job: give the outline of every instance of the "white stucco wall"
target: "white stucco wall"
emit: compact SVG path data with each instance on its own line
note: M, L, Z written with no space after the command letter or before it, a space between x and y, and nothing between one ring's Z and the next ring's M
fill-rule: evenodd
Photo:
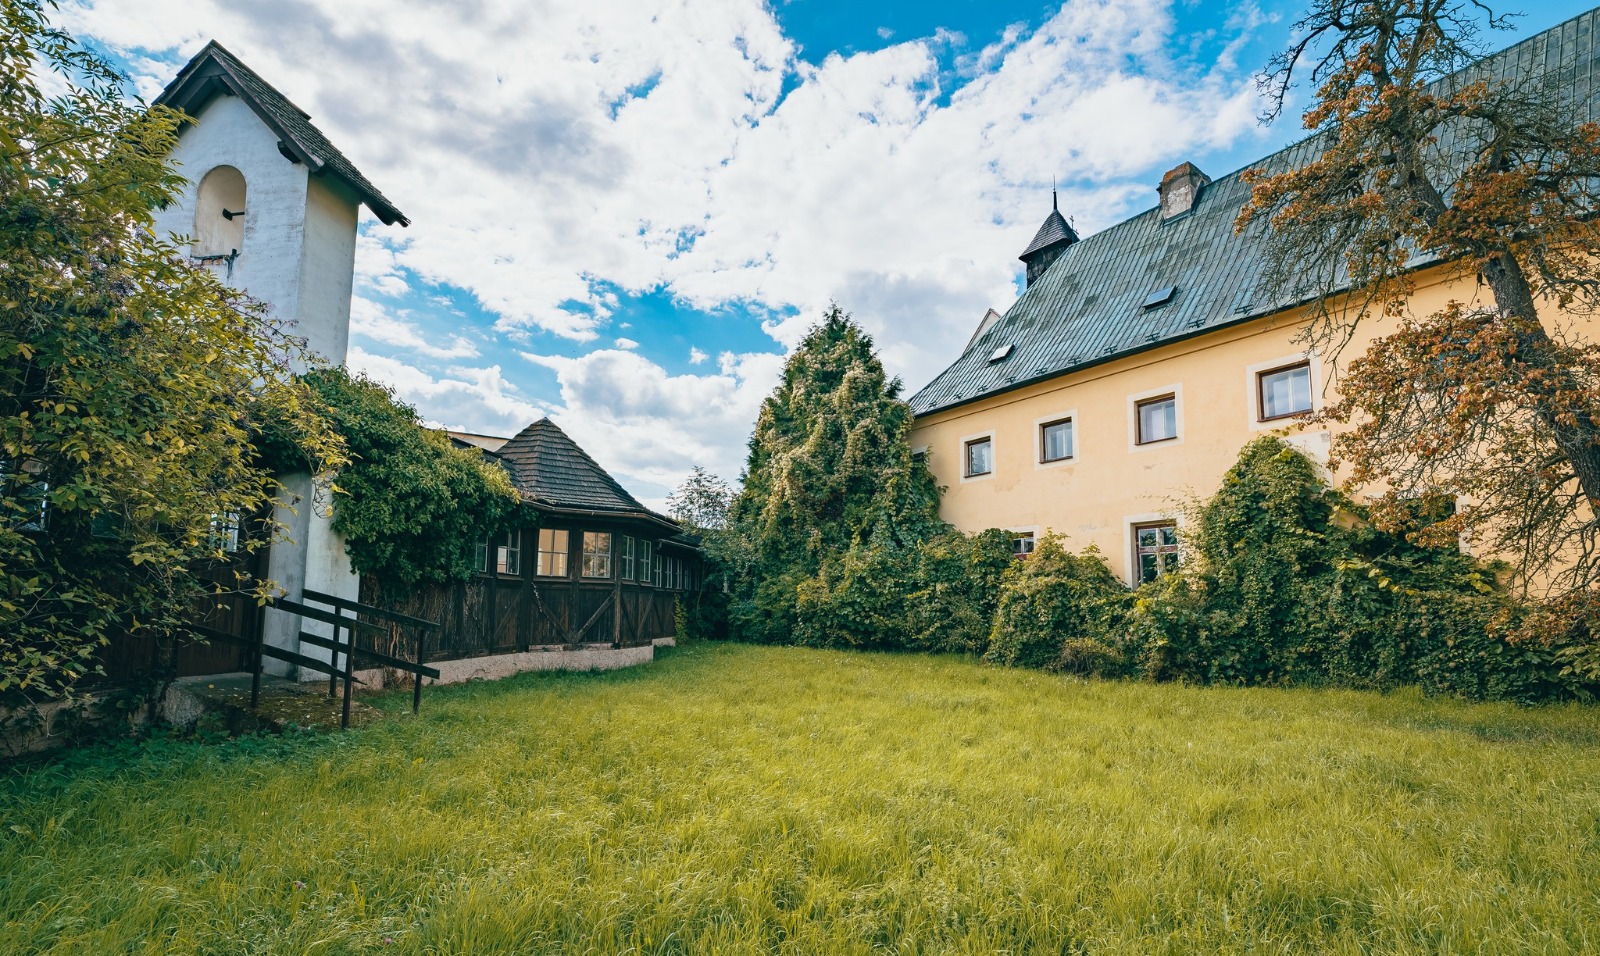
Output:
M312 349L335 363L343 363L347 357L354 260L357 233L358 199L346 185L335 178L312 176L307 181L304 222L304 239L301 251L299 299L296 310L301 334L307 336Z
M200 111L196 123L183 129L173 156L179 172L188 182L179 201L156 215L156 226L161 233L193 237L196 231L194 218L198 185L207 172L219 165L232 165L245 177L247 196L243 246L230 274L222 264L213 266L227 283L268 304L280 318L293 319L299 298L308 176L305 166L289 162L277 149L278 139L241 98L219 95Z

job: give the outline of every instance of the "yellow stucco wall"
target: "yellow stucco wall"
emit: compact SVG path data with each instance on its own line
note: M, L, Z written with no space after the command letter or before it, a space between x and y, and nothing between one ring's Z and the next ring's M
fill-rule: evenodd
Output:
M1133 581L1133 524L1180 516L1186 502L1210 496L1244 444L1262 434L1279 433L1325 465L1331 437L1326 429L1257 422L1256 372L1308 354L1297 339L1303 327L1303 312L1261 319L919 418L912 433L913 448L926 451L931 469L944 491L941 516L965 532L997 527L1019 532L1057 532L1074 551L1093 545L1101 551L1113 573ZM1139 398L1169 392L1178 395L1178 439L1151 445L1134 445L1133 403ZM1421 277L1411 307L1418 316L1434 313L1452 299L1474 304L1493 304L1472 279L1451 280L1439 270ZM1071 414L1075 424L1075 457L1064 463L1040 464L1039 424ZM989 477L963 478L963 443L983 434L993 434L994 468ZM1318 409L1334 398L1334 363L1312 354L1313 406ZM1394 329L1393 320L1367 321L1341 357L1341 363L1360 355L1373 337Z

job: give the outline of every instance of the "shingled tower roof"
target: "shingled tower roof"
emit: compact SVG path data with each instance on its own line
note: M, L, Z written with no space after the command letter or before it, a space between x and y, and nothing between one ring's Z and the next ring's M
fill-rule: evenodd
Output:
M506 463L514 485L527 503L557 513L602 513L637 518L678 531L678 524L641 504L550 419L544 418L531 424L492 454Z
M1060 212L1053 193L1053 208L1039 228L1029 245L1018 258L1026 262L1034 254L1063 242L1071 243L1078 241L1079 237Z
M329 173L348 184L384 224L409 225L409 221L310 120L309 114L302 110L213 39L193 57L155 100L155 104L176 108L194 116L217 95L238 95L280 139L279 148L289 160L304 164L313 174Z

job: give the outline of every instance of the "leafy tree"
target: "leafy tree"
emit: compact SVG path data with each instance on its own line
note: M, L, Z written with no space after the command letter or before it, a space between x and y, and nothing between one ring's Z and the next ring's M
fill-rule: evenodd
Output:
M786 640L793 636L799 584L817 573L825 560L854 546L879 548L906 544L943 529L937 517L938 491L926 467L913 459L908 439L912 418L909 406L900 399L901 382L887 378L868 335L835 304L789 357L780 386L763 404L750 445L743 486L730 507L726 555L734 593L731 614L741 633L757 639Z
M1299 38L1262 76L1276 117L1299 72L1308 70L1317 95L1303 122L1316 133L1314 159L1297 169L1251 171L1254 195L1239 217L1238 228L1264 223L1272 228L1271 275L1284 299L1314 301L1311 340L1337 354L1359 323L1384 315L1405 318L1394 333L1376 340L1340 384L1344 399L1328 414L1357 425L1338 439L1337 455L1354 464L1353 481L1392 488L1373 517L1393 531L1404 523L1403 500L1434 490L1460 496L1465 503L1457 514L1426 531L1436 543L1466 532L1516 558L1525 577L1557 572L1557 589L1579 589L1600 583L1600 354L1553 319L1553 308L1590 313L1600 302L1600 236L1591 223L1600 194L1600 124L1578 122L1577 104L1541 75L1501 81L1472 63L1482 55L1481 32L1507 23L1478 0L1316 0L1295 31ZM1487 304L1453 303L1437 316L1410 317L1407 305L1419 262L1442 262L1449 275L1473 279L1488 292Z
M49 25L37 0L0 0L0 692L34 697L66 694L106 645L132 632L164 636L189 619L208 591L199 571L224 559L235 518L245 524L241 550L260 548L279 530L264 518L283 490L254 443L264 431L293 436L293 455L322 471L342 464L343 449L302 384L287 373L300 348L258 309L153 233L152 207L174 200L181 180L166 163L181 116L124 99L120 78L107 64ZM47 98L38 78L51 73L66 92Z
M689 531L698 534L710 531L720 531L726 527L733 492L724 480L696 465L692 472L667 500L667 512Z
M338 475L333 527L343 535L355 570L375 576L387 588L465 580L474 570L475 546L504 527L520 500L506 472L475 449L455 448L444 433L423 426L414 408L399 401L390 388L339 367L309 372L306 380L325 404L330 420L348 445L350 462ZM532 511L523 517L531 524Z

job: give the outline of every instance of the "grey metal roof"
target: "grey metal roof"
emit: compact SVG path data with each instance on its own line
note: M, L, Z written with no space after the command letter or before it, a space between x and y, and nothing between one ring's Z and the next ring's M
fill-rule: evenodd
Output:
M1265 291L1266 234L1257 228L1236 236L1233 222L1251 194L1240 169L1205 186L1191 212L1162 222L1156 207L1072 244L1018 299L1000 320L974 339L960 357L909 400L915 414L924 415L1279 311L1296 303L1275 300ZM1493 56L1466 72L1500 78L1539 76L1569 92L1583 120L1600 115L1600 46L1597 42L1600 10L1590 10ZM1317 155L1318 141L1313 136L1246 167L1280 171L1308 162ZM1151 294L1169 285L1177 289L1167 303L1148 309L1142 305ZM1015 346L1007 360L991 362L989 357L1006 344Z
M602 512L641 519L678 530L677 523L651 510L638 501L553 422L544 417L530 425L490 455L506 464L514 485L524 500L535 506L557 511Z
M409 225L409 221L310 120L309 114L302 110L213 39L191 59L153 102L196 115L212 98L225 92L240 96L280 138L280 149L314 173L330 173L347 183L385 224Z

